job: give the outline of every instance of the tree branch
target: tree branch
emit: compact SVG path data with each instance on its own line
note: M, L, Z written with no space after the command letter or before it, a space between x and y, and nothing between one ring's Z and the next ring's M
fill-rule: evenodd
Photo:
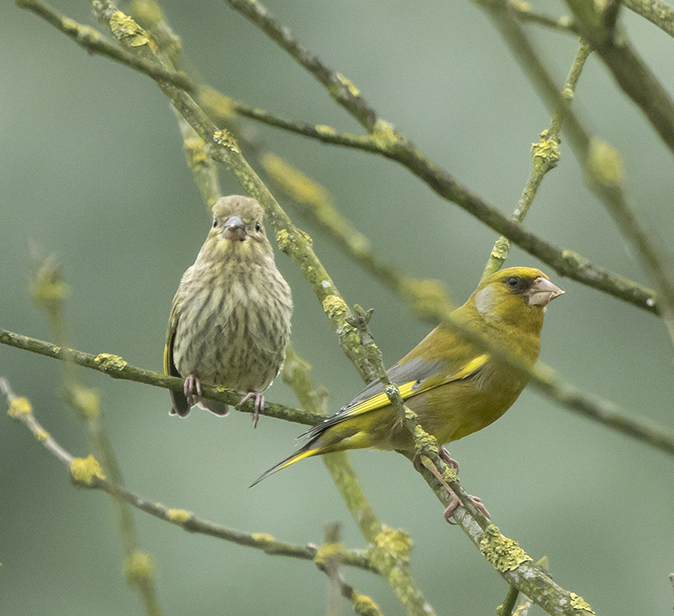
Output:
M17 6L31 11L41 17L91 53L103 55L132 69L143 73L155 80L161 80L183 89L188 92L195 92L195 86L183 75L167 70L160 65L142 60L129 53L107 40L101 33L90 27L79 23L67 17L44 2L37 0L16 0ZM139 43L143 40L141 34L135 43Z
M112 378L132 381L181 392L184 384L182 379L135 367L129 364L119 356L106 353L95 355L76 350L55 345L8 331L0 328L0 343L49 357L73 363L106 374ZM320 422L324 417L301 410L273 403L266 403L260 413L266 416L280 418L296 423L307 425L314 425ZM202 389L203 397L235 406L240 402L242 395L234 391L203 384ZM254 412L254 403L247 403L237 410L248 413Z
M659 315L659 308L653 291L626 278L594 265L590 261L573 251L561 249L543 240L470 191L437 165L427 160L417 148L389 123L379 118L369 130L371 139L377 146L378 153L401 164L423 181L439 195L453 202L530 254L552 267L559 275L568 277ZM545 97L554 102L553 108L558 108L574 141L589 148L589 138L557 90L544 68L537 60L529 62L529 55L523 54L532 69L545 81ZM266 32L271 21L275 23L274 29L285 32L286 38L296 42L289 29L278 24L258 0L228 0L230 5L239 10ZM310 72L317 69L317 64L321 64L320 73L335 72L323 64L312 54L313 61L307 68ZM355 118L358 111L356 104L350 99L340 102ZM294 57L293 48L282 38L273 38L279 45ZM288 123L284 128L292 130L294 124ZM326 135L323 140L330 138L329 131L321 131ZM486 4L492 5L495 0L482 0ZM521 36L518 52L523 53ZM340 145L347 145L344 140Z
M266 533L241 533L200 518L192 512L182 509L171 508L150 501L129 491L123 487L106 479L100 467L91 455L87 460L88 464L83 465L91 471L85 475L79 474L74 470L83 464L72 464L85 459L76 458L61 446L42 426L34 416L30 402L25 398L16 396L5 379L0 378L0 391L6 396L9 408L8 415L25 425L42 445L70 470L74 484L81 487L101 490L159 519L173 524L189 532L210 536L243 546L260 550L270 555L276 555L314 561L319 551L314 545L298 546L278 541ZM377 568L370 563L368 557L360 550L341 549L339 553L340 563L349 566L379 574Z

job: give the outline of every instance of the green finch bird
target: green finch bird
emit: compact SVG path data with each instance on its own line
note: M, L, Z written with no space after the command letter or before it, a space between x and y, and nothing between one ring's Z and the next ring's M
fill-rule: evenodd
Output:
M251 398L255 400L253 419L256 425L264 400L263 392L277 376L283 361L290 333L293 305L290 288L276 267L272 248L263 227L263 209L255 199L234 195L218 199L212 209L213 219L212 227L194 263L184 274L174 298L169 320L164 358L164 370L167 375L178 376L185 379L183 392L171 391L173 405L170 413L185 417L197 402L215 414L225 415L228 409L226 404L200 398L202 382L233 389L246 394L240 404Z
M389 379L397 384L405 404L417 414L420 425L437 439L440 445L462 438L487 426L503 415L519 396L528 379L508 364L468 343L449 323L441 323L410 352L388 371ZM502 270L485 279L464 304L453 312L454 317L527 365L533 367L539 354L541 329L546 305L563 292L539 269L516 267ZM255 483L275 472L305 458L326 453L368 447L384 450L415 451L412 436L400 420L377 380L372 383L337 413L306 432L309 442L293 454L263 474ZM458 467L443 448L441 453L447 462Z

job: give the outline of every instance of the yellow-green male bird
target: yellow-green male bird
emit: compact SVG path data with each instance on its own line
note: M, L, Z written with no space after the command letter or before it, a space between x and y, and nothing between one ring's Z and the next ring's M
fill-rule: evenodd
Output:
M457 440L487 426L503 415L519 396L526 384L527 378L507 364L467 343L448 323L442 323L387 372L390 380L398 385L402 397L408 407L417 413L419 424L442 444ZM563 292L538 269L518 267L502 270L490 276L481 283L464 305L454 311L453 316L483 336L495 346L513 355L529 366L533 366L539 354L541 329L546 305ZM305 434L310 440L301 449L264 473L253 485L275 472L308 457L344 450L371 447L382 450L414 451L414 442L409 432L402 424L378 381L369 385L340 411L312 428ZM443 456L450 462L447 452L443 451Z
M173 405L170 413L185 417L197 402L216 414L223 415L228 411L227 405L211 400L201 399L201 381L246 393L240 404L252 397L255 401L254 421L256 425L264 400L263 392L277 376L283 361L290 333L293 305L289 286L276 267L272 248L263 227L263 209L255 199L234 195L220 198L212 208L213 220L211 229L194 263L184 274L174 298L169 320L164 358L165 374L185 378L183 392L170 391Z

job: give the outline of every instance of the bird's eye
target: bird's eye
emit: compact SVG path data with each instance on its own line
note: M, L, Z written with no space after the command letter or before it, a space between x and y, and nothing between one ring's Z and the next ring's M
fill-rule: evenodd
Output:
M516 277L509 277L506 282L506 283L511 289L515 289L519 285L520 279Z
M217 227L218 224L217 220L214 220L212 226L213 228Z
M261 226L259 222L256 222L255 225L255 231L258 232L261 230Z

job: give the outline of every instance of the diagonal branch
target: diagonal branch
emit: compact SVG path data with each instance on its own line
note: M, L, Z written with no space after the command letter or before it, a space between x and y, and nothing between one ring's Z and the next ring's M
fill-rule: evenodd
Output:
M292 35L289 29L282 27L278 21L273 18L265 6L255 0L228 0L229 4L259 27L274 41L294 58L299 64L305 68L323 85L334 100L341 105L369 132L373 131L377 122L377 114L364 99L355 85L340 73L333 70L321 62L318 57L309 51L296 39Z
M632 46L625 32L616 25L617 12L614 16L608 9L613 5L619 7L620 3L609 3L602 12L592 1L580 0L567 0L567 4L575 15L580 32L590 43L602 59L620 87L635 103L641 110L665 144L674 154L674 102L670 96Z
M65 34L79 45L92 53L102 55L121 63L150 77L155 80L161 80L172 84L189 92L193 92L195 88L194 84L183 75L167 70L160 65L142 60L107 40L104 36L93 28L79 23L67 17L44 2L37 0L16 0L17 6L31 11L42 18Z
M0 390L7 399L9 409L8 414L25 425L42 445L62 463L70 469L75 486L101 490L159 519L173 524L189 532L201 534L260 550L270 555L277 555L314 561L319 550L312 545L298 546L278 541L266 533L242 533L200 518L190 511L166 507L137 495L112 481L107 480L92 455L87 461L89 468L96 469L85 478L74 471L74 462L84 460L75 457L66 450L46 431L33 414L32 407L27 399L16 396L5 379L0 378ZM340 564L358 568L378 574L378 570L369 561L368 557L362 551L343 549L339 551Z
M654 292L639 284L594 265L590 261L574 252L561 249L543 240L470 191L437 165L428 160L414 145L383 119L379 119L368 130L379 154L400 163L441 196L453 202L530 254L552 267L559 275L568 277L654 313L659 313ZM544 82L544 95L559 109L572 140L584 148L589 148L589 137L558 92L556 86L540 63L532 60L523 47L525 39L520 38L518 52L523 54L532 69ZM271 29L284 32L284 37L273 38L284 50L297 59L295 49L288 41L292 40L299 45L290 33L289 29L276 22L258 0L228 0L228 2L266 32ZM315 76L315 72L325 73L334 71L321 63L312 53L313 63L300 63ZM351 98L340 102L353 116L357 118L358 107ZM340 142L327 130L314 128L316 132L323 133L323 141L331 139L340 145L347 145L345 138ZM308 125L302 125L302 134L309 135ZM297 127L292 122L283 127L292 130ZM486 4L493 5L495 0L482 0ZM262 114L254 118L259 120L268 119ZM512 30L514 26L508 21L508 27ZM497 10L502 5L497 1Z
M553 109L562 109L565 132L569 133L571 146L587 174L589 187L600 198L618 226L623 235L636 251L660 295L660 311L674 340L674 278L666 265L665 260L633 212L622 187L623 173L622 163L617 152L607 144L595 138L591 138L557 90L547 68L538 57L532 44L511 12L504 0L480 0L480 4L485 8L515 55L526 71L539 92ZM598 44L615 51L620 47L620 53L630 53L622 36L620 45L615 43L613 30L620 3L607 5L606 13L598 13L593 3L582 0L567 0L579 19L585 19L583 33L592 36L587 40L599 51ZM657 82L650 83L651 76L646 75L647 68L635 65L633 57L621 70L634 75L637 81L641 80L641 87L650 91L654 98L653 105L658 108L658 113L668 116L671 126L672 146L674 150L674 106Z

